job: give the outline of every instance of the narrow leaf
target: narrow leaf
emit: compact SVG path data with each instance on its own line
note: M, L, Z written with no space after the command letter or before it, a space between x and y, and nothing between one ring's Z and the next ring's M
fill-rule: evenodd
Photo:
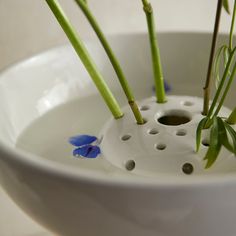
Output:
M226 128L225 129L225 124L223 120L221 118L217 117L218 126L219 130L219 140L222 145L231 152L234 153L234 148L230 142L229 141Z
M200 147L201 140L202 130L204 129L205 125L207 122L208 118L207 117L203 118L199 123L196 131L196 152L198 152Z
M226 46L224 49L223 53L224 59L224 67L226 68L228 60L229 60L229 54L230 56L229 48Z
M224 50L223 54L224 60L224 69L226 69L230 54L229 48L227 47L225 47ZM228 72L228 76L232 75L231 74L230 68L227 72Z
M236 156L236 132L230 125L225 122L225 126L228 132L231 137L233 144L233 150L235 151L233 151Z
M226 68L225 61L226 63L225 57L226 59L226 55L225 55L228 51L228 47L225 45L222 46L217 50L213 66L213 76L215 79L215 85L217 89L220 81L220 63L221 55L224 59L224 64Z
M219 129L217 119L215 116L213 119L213 124L211 129L210 138L210 145L207 152L205 158L204 156L204 160L207 160L207 163L205 167L207 169L211 167L213 165L217 158L222 146L219 140L218 133L219 135Z
M225 10L229 15L230 13L230 9L229 5L228 0L223 0L223 6Z
M232 125L235 124L236 124L236 106L232 111L230 115L229 116L226 121L227 123Z

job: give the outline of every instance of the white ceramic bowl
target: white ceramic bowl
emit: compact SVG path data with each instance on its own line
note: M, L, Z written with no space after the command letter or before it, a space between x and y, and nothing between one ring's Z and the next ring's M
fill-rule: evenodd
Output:
M161 175L156 178L137 176L105 163L102 158L90 161L70 158L72 148L67 142L68 137L79 133L98 134L105 121L109 118L109 114L86 72L70 46L64 46L31 58L4 71L0 77L0 182L11 198L34 219L56 234L68 236L82 235L89 236L118 236L122 235L133 236L181 236L185 235L198 236L234 236L236 232L235 220L236 216L236 173L232 172L218 174L185 176ZM174 94L201 95L203 82L205 78L211 36L209 34L193 33L164 33L159 35L165 77L172 87ZM138 99L151 96L153 83L150 61L148 39L145 34L113 36L109 39L121 62ZM110 65L98 43L90 40L87 44L108 83L118 97L121 104L126 104ZM236 94L232 91L227 102L228 106L235 106ZM222 35L221 40L225 39Z

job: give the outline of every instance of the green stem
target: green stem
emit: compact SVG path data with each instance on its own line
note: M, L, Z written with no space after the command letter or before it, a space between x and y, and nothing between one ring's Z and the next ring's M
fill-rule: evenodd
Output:
M236 124L236 106L226 121L228 123L234 125L232 124Z
M233 34L235 22L236 8L236 1L234 1L234 6L232 19L231 24L230 32L229 43L229 48L231 52L233 45Z
M166 98L165 94L164 83L162 68L160 56L160 53L158 45L157 36L155 30L155 25L152 6L148 1L149 0L142 0L144 12L145 12L147 21L149 36L151 50L153 67L154 79L155 80L156 92L157 101L158 103L162 103L166 102Z
M232 73L229 79L224 92L220 101L216 110L214 114L214 116L217 116L224 102L230 88L235 76L236 72L236 64L235 62L234 67Z
M209 111L207 115L208 118L210 118L213 113L215 107L221 92L224 86L225 81L227 78L228 72L230 69L230 67L232 63L234 57L234 53L236 49L234 48L229 57L229 60L228 61L225 69L224 72L222 79L221 78L220 83L215 95Z
M74 48L94 82L97 88L101 94L110 110L115 118L117 119L122 117L123 115L117 102L113 95L109 89L102 76L98 70L95 64L91 58L88 52L83 43L77 34L75 30L66 16L57 0L46 0L47 3L50 8L54 14L59 23L63 29Z
M203 110L202 114L207 116L209 108L210 92L211 77L212 73L213 62L215 51L219 28L221 15L222 7L222 0L218 0L218 3L216 12L215 23L212 41L211 49L208 67L207 75L205 85L203 89L204 93L204 97Z
M107 40L105 36L97 22L95 18L92 14L89 8L86 3L82 0L75 0L75 1L78 5L88 20L98 37L103 47L107 54L114 69L116 73L120 83L127 98L129 104L133 112L138 124L143 124L144 122L143 118L137 105L133 94L127 81L120 65L116 57Z

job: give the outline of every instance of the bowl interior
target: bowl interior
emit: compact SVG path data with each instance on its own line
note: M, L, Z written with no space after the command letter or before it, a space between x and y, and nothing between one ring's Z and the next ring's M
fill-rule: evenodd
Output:
M66 45L35 56L4 71L0 77L0 105L1 109L0 124L0 141L5 145L35 154L35 156L75 168L82 168L100 172L113 171L120 174L121 171L100 159L92 161L74 159L70 157L73 148L68 142L68 138L77 134L88 134L98 136L101 128L110 116L109 112L84 68L70 45ZM211 34L195 33L162 33L158 36L161 50L163 68L166 81L171 87L171 94L179 95L202 96L202 89L206 73ZM153 95L153 86L152 71L148 38L146 34L138 34L134 35L121 35L108 37L121 63L136 97L139 100ZM90 40L86 44L108 84L118 99L119 103L123 106L126 102L111 66L102 48L96 40ZM226 103L228 107L233 107L236 95L232 90ZM223 42L227 38L222 35L219 40Z

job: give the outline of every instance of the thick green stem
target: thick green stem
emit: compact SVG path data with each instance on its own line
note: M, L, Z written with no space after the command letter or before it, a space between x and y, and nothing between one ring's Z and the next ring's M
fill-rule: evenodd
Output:
M236 64L235 62L232 73L229 79L224 92L219 103L217 108L214 114L214 116L217 116L224 102L230 88L234 79L236 72Z
M129 104L133 112L138 124L143 124L144 122L143 118L137 105L133 94L127 81L120 65L116 57L107 40L105 36L97 22L95 18L91 12L88 6L84 1L85 0L74 0L78 5L88 20L90 24L94 30L100 41L109 58L112 65L116 73L120 83L127 98Z
M229 47L230 51L232 50L233 46L233 34L235 22L236 8L236 1L234 1L234 6L232 19L231 24L230 32L229 43Z
M233 50L230 55L225 69L224 72L223 76L221 80L218 88L215 95L209 111L207 115L208 118L211 118L211 114L212 115L217 102L221 92L224 86L224 84L226 80L228 75L228 71L229 71L234 58L234 54L236 50L236 49L233 49ZM232 74L231 75L232 77Z
M157 37L155 29L155 25L152 6L148 1L149 0L142 0L144 12L145 12L147 21L151 50L153 67L154 79L155 80L156 92L157 101L158 103L162 103L166 102L166 98L165 94L164 83L162 68L160 56L160 53L158 45Z
M236 106L226 121L228 123L234 125L232 124L236 124Z
M64 13L60 5L57 0L46 0L47 3L50 8L54 14L59 23L63 29L74 48L76 52L80 58L88 72L105 101L110 110L115 118L117 119L122 117L123 115L117 102L113 95L109 89L102 76L98 70L95 64L91 58L88 52L83 43L77 34L75 30Z
M219 28L221 15L222 7L222 0L218 0L218 2L216 14L214 30L213 35L211 49L209 61L207 75L205 85L203 89L204 93L204 97L203 110L202 114L205 115L209 114L208 113L210 97L210 88L212 71L214 55L215 53L216 44Z

